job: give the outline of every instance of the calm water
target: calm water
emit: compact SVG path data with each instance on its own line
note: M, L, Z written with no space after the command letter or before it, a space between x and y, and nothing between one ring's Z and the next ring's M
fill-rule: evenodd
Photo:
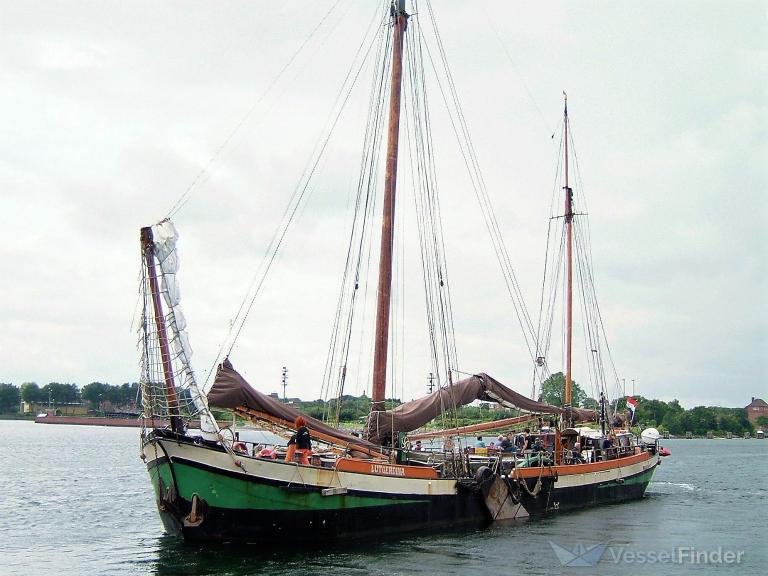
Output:
M139 457L138 429L128 429L43 425L0 420L0 575L109 575L150 574L165 575L330 574L334 576L393 574L670 574L684 573L761 574L768 560L766 537L768 440L667 440L673 456L664 460L644 500L516 524L496 525L484 530L443 534L414 534L369 545L286 552L278 552L256 546L222 546L201 548L164 536L146 471ZM647 553L658 554L689 546L708 554L744 552L740 564L640 562L637 557ZM563 566L550 542L571 550L578 542L588 547L608 543L597 565L586 567Z

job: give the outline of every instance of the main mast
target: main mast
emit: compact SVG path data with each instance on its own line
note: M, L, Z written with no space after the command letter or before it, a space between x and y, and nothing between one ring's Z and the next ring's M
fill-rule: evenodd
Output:
M573 197L572 190L569 186L568 130L567 94L565 98L564 109L564 173L565 207L565 220L567 239L567 284L566 307L566 367L565 400L566 416L570 421L571 417L570 409L572 404L572 337L573 303L572 284L573 270L572 262L573 226Z
M387 155L386 164L380 258L373 377L372 394L372 411L383 411L386 389L386 381L391 292L393 242L399 134L401 95L403 39L408 16L405 11L405 0L393 0L391 11L393 26L393 46Z

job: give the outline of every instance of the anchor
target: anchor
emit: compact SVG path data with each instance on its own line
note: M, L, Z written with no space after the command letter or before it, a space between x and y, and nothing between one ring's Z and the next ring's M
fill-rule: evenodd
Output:
M183 522L185 527L197 527L203 522L204 518L203 510L206 506L206 502L196 494L193 494L192 498L190 514L184 518Z

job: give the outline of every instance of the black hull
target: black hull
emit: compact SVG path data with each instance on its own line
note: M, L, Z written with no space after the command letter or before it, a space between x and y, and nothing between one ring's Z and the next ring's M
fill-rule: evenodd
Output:
M196 542L238 542L243 543L266 542L279 545L291 545L297 542L307 543L356 540L370 536L389 536L425 530L433 531L477 528L489 524L491 520L480 498L438 497L428 503L328 511L266 511L262 513L246 510L207 508L205 514L205 522L196 527L185 526L176 516L165 512L163 522L168 533L183 536L185 540Z
M184 519L191 509L191 502L178 500L176 513L161 510L161 516L166 532L194 542L267 542L278 544L297 542L322 542L359 539L372 535L383 536L422 531L447 531L488 526L492 521L479 491L470 490L453 496L434 497L424 502L381 507L333 510L287 511L272 510L260 512L210 507L204 508L205 522L198 526L184 526ZM550 516L555 514L602 505L614 504L643 498L648 482L630 482L632 478L627 478L624 483L597 484L557 489L557 484L543 478L542 490L535 496L525 493L519 494L520 501L532 517ZM529 487L533 489L534 483L529 481Z
M603 505L619 503L643 498L655 467L648 470L610 482L600 482L568 487L559 487L557 481L547 493L545 497L532 498L526 494L521 495L523 504L532 516L543 515L582 509Z

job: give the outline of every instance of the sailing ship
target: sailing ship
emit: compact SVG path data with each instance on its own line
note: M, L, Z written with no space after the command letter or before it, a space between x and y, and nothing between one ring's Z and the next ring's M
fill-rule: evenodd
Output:
M371 405L371 412L361 437L307 415L251 386L226 357L218 366L212 386L205 394L190 365L191 351L176 278L178 268L177 231L169 219L141 230L143 312L141 326L142 458L146 464L165 531L191 540L210 542L322 541L414 530L483 525L496 520L515 519L604 502L641 498L659 461L655 443L640 447L629 442L607 454L596 443L586 464L573 458L574 439L590 433L573 427L580 422L600 420L604 427L594 435L606 435L607 405L603 401L600 413L571 406L569 360L565 406L557 406L525 397L483 372L457 381L450 357L453 344L446 345L448 360L441 364L442 386L430 395L387 410L386 392L394 230L404 39L409 18L404 0L394 0L390 9L388 126ZM539 429L540 449L513 456L471 454L462 437L467 431L456 426L439 432L443 444L428 457L408 449L423 425L478 399L522 411L526 416L488 426L517 425L527 419L554 424ZM306 425L315 447L296 461L292 452L242 441L231 427L218 423L211 409L225 409L286 436ZM425 271L437 291L445 286L444 260L436 248L437 266ZM449 324L443 315L435 319L433 333L451 334ZM570 225L573 213L570 200L566 200L565 222ZM439 225L433 219L430 234L440 237ZM436 308L446 309L440 295L434 297ZM190 428L192 418L200 421L200 430ZM571 197L566 179L566 199Z

